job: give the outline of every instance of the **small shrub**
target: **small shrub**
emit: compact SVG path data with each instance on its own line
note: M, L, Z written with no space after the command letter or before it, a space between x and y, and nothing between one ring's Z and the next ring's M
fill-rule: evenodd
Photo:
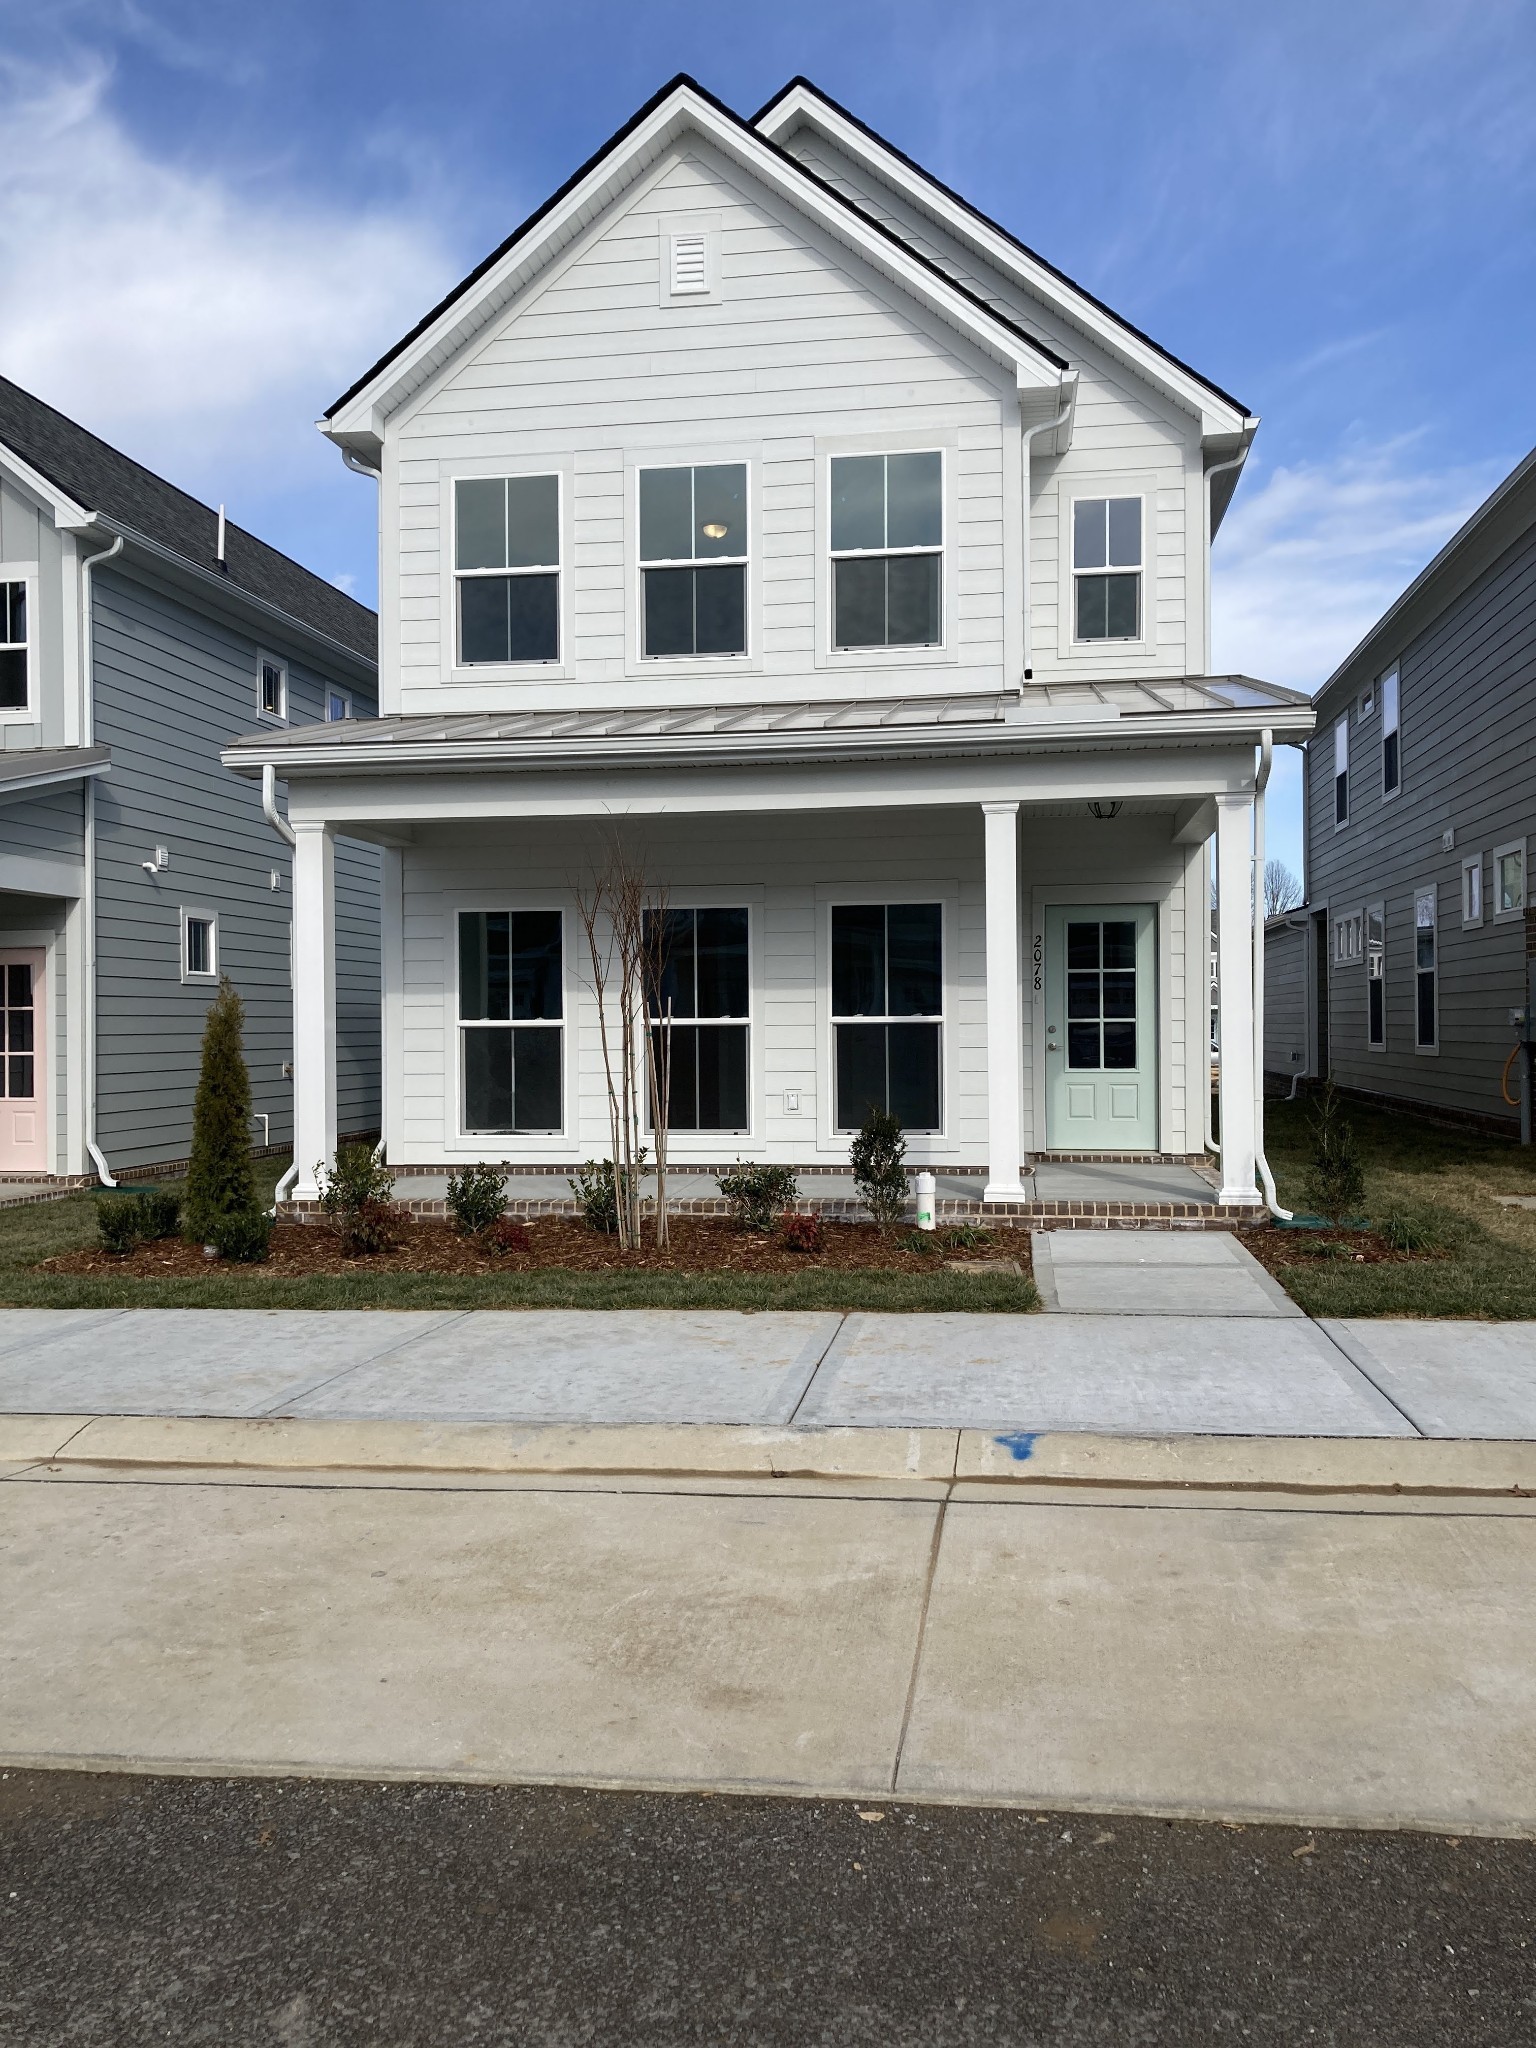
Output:
M1433 1220L1408 1211L1396 1210L1385 1216L1380 1226L1382 1236L1397 1250L1407 1254L1441 1250L1444 1243L1443 1231Z
M731 1205L732 1220L743 1230L766 1231L773 1229L777 1217L795 1202L798 1192L796 1171L790 1166L738 1161L732 1170L718 1177L717 1184Z
M222 1216L214 1224L207 1240L223 1258L239 1263L261 1263L267 1261L274 1224L271 1216L259 1208Z
M882 1230L899 1220L909 1199L904 1163L906 1148L898 1119L873 1103L850 1147L850 1163L858 1196Z
M589 1159L568 1183L588 1228L603 1234L616 1234L618 1227L618 1180L612 1160L595 1161Z
M511 1168L505 1160L498 1168L487 1165L467 1166L451 1174L447 1181L446 1200L448 1209L459 1231L466 1236L490 1229L501 1215L505 1198L505 1178Z
M1365 1196L1365 1178L1356 1147L1353 1127L1343 1113L1337 1091L1330 1080L1318 1097L1310 1121L1314 1152L1303 1182L1304 1199L1316 1213L1338 1228L1353 1213L1358 1213Z
M821 1217L815 1214L787 1210L779 1217L778 1234L786 1249L808 1255L818 1254L824 1249L825 1235Z
M320 1205L330 1227L348 1254L359 1255L382 1252L397 1240L399 1222L391 1203L394 1186L393 1176L367 1145L341 1147L331 1168L317 1164L316 1173Z
M97 1204L97 1223L103 1246L116 1256L127 1256L143 1239L143 1214L139 1199L134 1195L99 1200Z
M990 1245L992 1238L991 1232L984 1228L966 1224L959 1224L947 1227L937 1234L944 1248L949 1251L962 1252L977 1250Z
M485 1231L483 1241L487 1250L501 1256L532 1251L532 1239L526 1223L511 1217L501 1216Z
M168 1189L155 1189L144 1192L138 1197L142 1220L142 1235L147 1240L157 1240L177 1236L181 1220L181 1201L178 1195Z

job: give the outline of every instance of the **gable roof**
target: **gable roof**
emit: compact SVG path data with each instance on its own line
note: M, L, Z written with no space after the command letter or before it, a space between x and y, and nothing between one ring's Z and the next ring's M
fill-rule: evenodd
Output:
M1152 356L1247 421L1253 418L1242 402L1188 365L915 161L805 77L794 77L752 117L752 125L767 133L786 133L796 116L807 116L834 140L853 145L853 153L938 218L959 215L981 233L980 244L985 255L1011 254L1017 260L1011 267L1034 289L1051 282L1060 290L1049 295L1067 301L1067 310L1095 316L1089 327L1107 327Z
M539 267L586 226L611 194L604 189L636 175L689 125L734 156L749 163L875 265L896 278L996 354L1019 366L1021 379L1057 388L1070 367L1063 357L905 241L898 233L860 208L686 74L679 74L657 93L538 208L325 411L321 427L345 439L347 422L340 417L393 369L398 382L427 358L442 360L464 340L489 299L504 304Z
M266 606L278 610L371 663L377 659L377 618L372 610L227 519L223 569L216 556L218 514L6 378L0 376L0 456L8 450L80 508L149 541Z

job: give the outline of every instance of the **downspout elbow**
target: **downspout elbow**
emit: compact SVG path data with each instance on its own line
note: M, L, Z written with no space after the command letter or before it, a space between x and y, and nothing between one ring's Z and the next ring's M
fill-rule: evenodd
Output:
M276 766L269 763L262 767L262 808L265 819L292 849L296 844L296 834L287 819L277 808L276 793Z

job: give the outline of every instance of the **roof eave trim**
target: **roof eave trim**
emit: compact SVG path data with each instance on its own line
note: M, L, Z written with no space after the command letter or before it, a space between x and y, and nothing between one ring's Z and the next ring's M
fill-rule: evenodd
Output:
M96 513L79 503L7 443L0 441L0 461L15 471L23 484L52 508L55 527L64 532L91 525L99 517Z
M0 804L14 798L29 795L39 790L82 781L111 772L111 758L105 748L85 759L13 777L0 778Z

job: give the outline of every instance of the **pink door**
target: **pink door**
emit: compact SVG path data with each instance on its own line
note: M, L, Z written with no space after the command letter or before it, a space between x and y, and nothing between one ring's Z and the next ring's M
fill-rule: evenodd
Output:
M45 1093L43 1009L43 952L39 950L0 951L0 1172L48 1171L47 1119L44 1113Z

